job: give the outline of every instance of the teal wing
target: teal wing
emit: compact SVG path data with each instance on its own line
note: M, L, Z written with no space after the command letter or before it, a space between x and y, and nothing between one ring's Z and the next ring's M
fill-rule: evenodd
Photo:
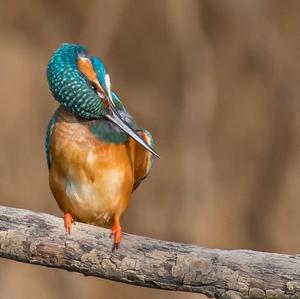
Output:
M49 122L47 129L45 143L46 158L47 160L48 169L50 169L51 165L50 145L51 141L52 131L57 119L56 118L56 113L54 113Z
M137 144L136 149L135 156L136 154L135 163L135 180L134 184L133 189L134 190L139 186L142 181L143 180L147 177L150 172L151 168L153 164L154 156L153 154L146 150L141 146ZM137 130L138 134L153 148L154 148L154 140L150 132L146 130Z

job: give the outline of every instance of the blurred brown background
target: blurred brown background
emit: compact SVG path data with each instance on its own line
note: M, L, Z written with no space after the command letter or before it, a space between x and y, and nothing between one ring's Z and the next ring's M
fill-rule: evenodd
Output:
M49 191L44 148L44 137L47 123L58 104L52 98L48 89L45 73L47 62L53 51L63 42L83 43L95 55L102 57L109 69L113 86L140 125L153 133L161 159L157 160L149 177L135 193L123 221L123 228L127 232L163 239L197 244L203 246L225 248L243 248L292 253L299 253L300 241L300 147L300 17L300 1L230 0L226 1L198 0L166 0L44 1L32 0L24 1L2 0L0 6L0 86L1 90L0 163L1 174L0 187L1 204L62 215ZM196 295L139 288L93 278L86 278L82 275L0 260L0 298L28 299L75 298L192 298Z

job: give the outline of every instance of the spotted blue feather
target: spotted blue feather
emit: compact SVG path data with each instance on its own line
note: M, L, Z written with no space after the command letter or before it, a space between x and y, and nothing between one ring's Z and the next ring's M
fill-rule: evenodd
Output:
M53 55L50 60L47 69L47 76L50 89L55 99L65 106L68 110L76 115L88 119L99 118L106 113L105 108L97 95L90 87L90 85L87 79L79 70L77 66L79 55L88 57L88 53L86 48L80 45L68 44L62 44Z

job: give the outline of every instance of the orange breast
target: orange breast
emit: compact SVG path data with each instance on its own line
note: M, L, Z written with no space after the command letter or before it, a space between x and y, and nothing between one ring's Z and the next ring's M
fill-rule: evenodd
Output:
M64 110L58 115L58 121L53 128L50 148L50 152L52 161L49 179L52 192L60 208L66 213L71 213L75 220L102 226L110 226L114 215L121 215L126 208L132 192L134 181L134 145L132 141L124 144L116 144L99 141L90 131L85 122L75 121L73 116Z

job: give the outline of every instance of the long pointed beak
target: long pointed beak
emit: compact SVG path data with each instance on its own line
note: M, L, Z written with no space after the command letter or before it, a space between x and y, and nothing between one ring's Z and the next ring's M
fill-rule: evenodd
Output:
M110 105L110 108L111 114L107 114L106 117L108 119L115 124L122 130L147 150L157 157L159 157L157 153L136 133L136 131L129 127L122 119L120 115L116 109L115 108L115 107Z
M107 114L105 117L116 125L128 135L147 150L157 157L159 157L152 147L151 147L139 136L135 130L134 130L123 121L112 99L111 92L111 87L110 78L108 74L107 75L106 73L105 78L106 89L104 90L101 85L97 86L99 92L98 92L100 97L104 96L107 99L109 108L110 114Z

